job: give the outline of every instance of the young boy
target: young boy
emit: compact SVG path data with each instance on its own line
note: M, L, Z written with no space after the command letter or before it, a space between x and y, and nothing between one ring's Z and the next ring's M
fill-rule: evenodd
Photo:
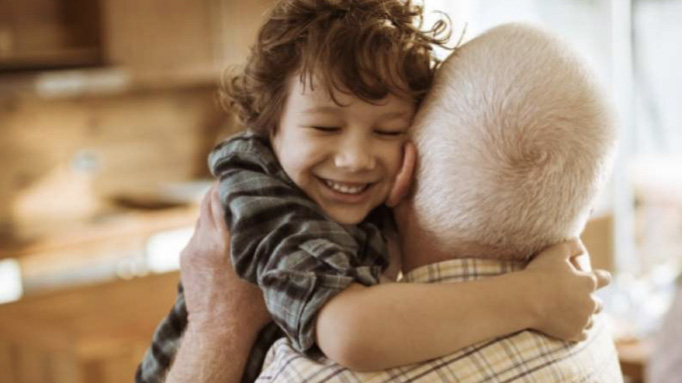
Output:
M530 327L563 338L578 338L591 313L592 301L580 276L567 277L576 287L560 309L553 301L567 294L561 290L551 294L524 293L527 316L513 317L501 324L496 319L507 307L480 300L475 307L477 315L461 315L473 301L456 293L459 289L440 286L419 290L422 298L408 301L417 317L425 327L449 328L449 332L426 335L412 348L381 347L382 341L360 331L367 321L386 321L385 315L367 316L371 308L378 308L385 296L409 293L412 287L407 284L392 284L379 290L365 287L378 284L389 263L384 231L390 229L382 203L399 198L391 195L396 178L410 165L410 150L403 156L407 130L420 100L429 88L438 63L431 53L431 45L444 43L445 24L439 23L429 32L420 31L421 9L408 2L393 0L340 1L284 0L277 4L262 27L245 72L228 83L227 94L249 132L233 138L216 149L209 158L212 171L221 179L220 192L230 230L233 265L240 276L261 286L274 321L299 351L315 357L322 353L353 368L353 349L358 338L373 343L377 360L364 360L362 368L380 368L419 361L448 353L475 341ZM156 331L154 342L135 378L139 382L160 382L173 357L187 317L181 286L175 308ZM517 297L521 279L534 282L537 274L521 272L512 277L488 281L489 286L499 286L500 296ZM356 300L367 310L348 310L325 316L329 301ZM453 302L452 307L431 313L421 304L435 297ZM546 315L550 311L577 310L586 320L570 323L559 316ZM253 357L253 366L244 374L247 381L259 370L259 357ZM253 351L263 353L273 340L261 339ZM461 337L464 328L483 323L474 330ZM273 326L262 334L279 336Z

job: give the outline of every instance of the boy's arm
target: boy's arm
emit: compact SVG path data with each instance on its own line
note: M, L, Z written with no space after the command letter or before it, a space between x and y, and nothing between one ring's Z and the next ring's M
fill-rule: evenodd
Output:
M317 342L322 351L331 359L351 369L360 371L377 370L414 363L445 355L484 340L529 328L533 328L563 339L579 339L585 336L583 330L599 305L590 295L595 289L608 283L607 275L577 271L570 264L569 257L576 253L564 244L550 248L525 270L496 277L465 283L443 284L393 283L367 287L355 284L330 300L320 311L317 321Z

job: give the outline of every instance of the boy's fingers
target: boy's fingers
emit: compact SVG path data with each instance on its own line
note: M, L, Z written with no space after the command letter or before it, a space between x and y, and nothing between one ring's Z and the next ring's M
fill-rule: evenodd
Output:
M401 168L396 178L395 182L386 202L386 205L390 207L394 207L408 194L413 177L416 159L416 150L412 142L408 141L405 145L403 156L403 160Z
M591 317L584 329L586 330L590 330L594 325L594 321L593 317Z
M579 239L572 239L568 241L570 248L571 255L576 257L582 255L586 253L586 250L581 240Z
M608 285L611 283L612 279L611 273L606 270L601 269L597 269L593 271L593 272L597 280L597 289L599 289Z
M556 245L552 246L552 251L558 252L563 258L572 262L571 258L581 255L584 251L581 242L576 239L571 239Z
M587 272L591 272L592 270L590 261L589 254L584 251L581 255L573 256L570 260L573 265L578 271Z
M595 305L594 314L596 314L600 313L603 309L603 301L597 297L592 298L594 299Z
M583 330L576 340L576 341L580 342L585 341L588 339L589 333L587 330Z

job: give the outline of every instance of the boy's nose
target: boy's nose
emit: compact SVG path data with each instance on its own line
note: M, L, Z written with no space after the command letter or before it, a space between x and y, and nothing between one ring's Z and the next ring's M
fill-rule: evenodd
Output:
M357 172L371 170L376 166L376 161L372 152L371 145L366 139L364 140L360 139L352 142L346 142L338 149L335 158L335 167L346 170L350 172Z

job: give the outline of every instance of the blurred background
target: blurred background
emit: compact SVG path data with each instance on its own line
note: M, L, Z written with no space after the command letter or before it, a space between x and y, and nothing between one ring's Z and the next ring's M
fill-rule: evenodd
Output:
M53 382L130 382L155 328L174 301L179 253L191 234L201 198L212 182L206 168L206 154L217 141L236 130L230 113L221 108L217 92L224 69L243 63L264 11L276 0L0 0L0 283L0 383ZM454 41L463 33L465 42L491 26L510 21L530 21L554 31L581 52L616 105L621 129L620 150L612 178L583 236L595 266L614 272L614 284L600 293L615 328L623 370L631 381L653 382L651 359L662 339L681 334L682 322L669 319L682 259L682 101L682 23L682 0L425 0L426 10L446 12L453 21Z

